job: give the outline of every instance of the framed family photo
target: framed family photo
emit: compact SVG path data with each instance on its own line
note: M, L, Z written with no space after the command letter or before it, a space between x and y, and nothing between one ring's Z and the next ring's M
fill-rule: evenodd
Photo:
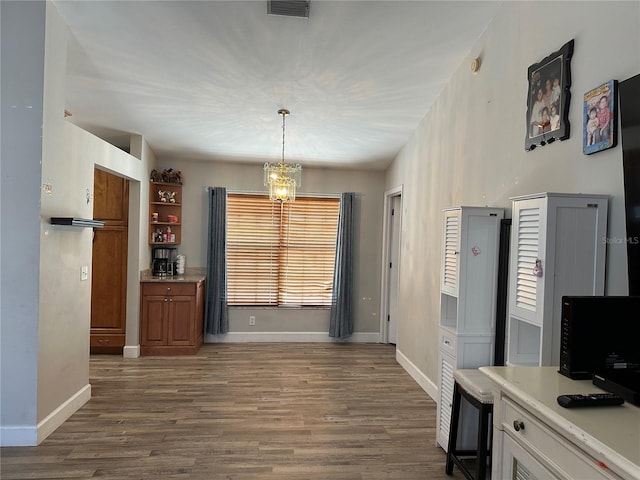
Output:
M617 80L611 80L585 93L583 100L583 113L584 117L583 126L583 153L587 155L610 148L615 147L617 140L617 113L616 109L617 101Z
M528 69L528 81L525 150L529 151L539 146L543 146L556 140L566 140L570 135L569 113L571 77L570 70L570 62L573 52L574 40L570 40L557 51L551 54L538 63L531 65Z

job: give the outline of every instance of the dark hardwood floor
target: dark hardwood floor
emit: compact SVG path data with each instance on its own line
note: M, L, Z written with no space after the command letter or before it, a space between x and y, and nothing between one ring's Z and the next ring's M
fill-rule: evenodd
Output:
M0 476L1 480L45 478L72 479L100 478L111 479L167 479L300 480L457 479L463 478L457 469L451 478L444 474L445 453L435 445L436 405L396 362L394 346L373 344L206 344L196 356L124 358L117 356L93 355L90 364L91 400L37 447L6 447L1 450Z

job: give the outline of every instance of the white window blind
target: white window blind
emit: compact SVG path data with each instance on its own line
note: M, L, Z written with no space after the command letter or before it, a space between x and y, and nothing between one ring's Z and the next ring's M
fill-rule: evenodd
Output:
M331 306L331 300L339 206L339 198L311 197L297 197L295 202L282 204L270 201L266 195L229 194L227 201L227 272L228 304L234 306Z

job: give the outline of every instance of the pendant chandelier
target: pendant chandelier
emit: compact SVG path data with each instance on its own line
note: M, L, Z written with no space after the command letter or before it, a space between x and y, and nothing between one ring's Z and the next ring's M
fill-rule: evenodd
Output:
M280 163L272 163L266 162L264 165L264 185L269 187L269 197L271 201L278 201L282 203L295 201L296 193L296 188L301 185L301 172L302 168L300 164L286 164L284 159L285 139L285 117L291 113L285 109L279 109L278 114L282 116L282 157Z

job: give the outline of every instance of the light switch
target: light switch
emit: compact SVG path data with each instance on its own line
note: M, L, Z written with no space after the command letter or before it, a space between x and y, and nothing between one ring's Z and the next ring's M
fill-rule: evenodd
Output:
M81 281L89 280L88 279L88 266L82 266L81 269Z

